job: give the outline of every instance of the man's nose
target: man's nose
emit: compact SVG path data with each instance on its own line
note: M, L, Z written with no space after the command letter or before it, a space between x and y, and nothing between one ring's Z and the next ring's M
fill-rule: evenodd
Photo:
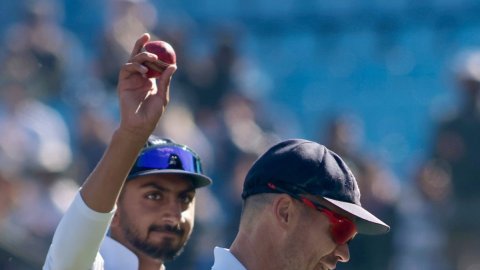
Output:
M338 261L343 262L348 262L350 258L349 248L348 244L344 244L342 245L338 245L334 252L335 255L338 259Z
M175 226L179 224L182 218L182 208L181 203L176 200L169 200L169 202L165 205L163 206L165 207L164 214L162 217L163 218L163 222L170 225Z

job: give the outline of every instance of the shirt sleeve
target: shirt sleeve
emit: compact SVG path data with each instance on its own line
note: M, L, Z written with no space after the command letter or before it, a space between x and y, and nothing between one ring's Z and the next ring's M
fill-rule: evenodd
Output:
M78 270L89 269L98 270L103 269L103 260L98 252L101 244L105 236L116 209L108 213L100 213L93 210L88 207L83 200L78 191L71 205L60 222L56 230L42 270L66 270L73 269Z

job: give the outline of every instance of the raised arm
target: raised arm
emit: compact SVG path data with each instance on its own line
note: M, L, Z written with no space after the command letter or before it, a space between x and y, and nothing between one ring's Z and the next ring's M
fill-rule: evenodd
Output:
M124 182L140 150L156 126L167 105L169 98L169 88L171 77L176 69L173 65L167 68L158 79L157 85L154 79L147 79L144 74L149 70L141 63L157 61L157 56L151 53L140 51L149 39L149 35L145 34L137 40L128 63L123 66L120 72L117 92L119 97L121 116L121 122L112 139L103 157L82 187L81 194L86 204L92 209L98 212L108 212L112 210L116 202Z
M101 259L97 258L100 245L105 235L113 215L116 203L126 178L138 154L157 124L168 103L170 80L176 69L174 65L168 67L158 79L146 79L145 74L148 70L144 63L156 61L157 56L147 52L141 52L144 45L150 38L149 34L144 34L136 41L129 60L120 70L117 92L119 98L121 117L120 124L114 133L108 146L101 160L82 186L81 190L61 221L56 231L44 265L44 270L69 269L103 269Z

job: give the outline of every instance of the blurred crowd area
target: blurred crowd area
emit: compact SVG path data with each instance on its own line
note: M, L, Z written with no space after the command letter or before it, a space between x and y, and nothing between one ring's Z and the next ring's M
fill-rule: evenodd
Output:
M118 69L127 60L135 39L145 31L172 44L177 53L178 69L173 80L170 105L155 134L189 145L202 156L205 172L215 180L213 186L198 191L196 227L188 245L181 257L167 265L169 269L211 269L214 245L228 247L236 234L241 208L240 195L244 176L252 162L272 144L291 137L302 137L323 143L344 157L356 175L362 192L362 204L392 226L389 235L374 237L359 236L350 244L351 262L337 269L376 270L480 270L480 188L480 106L478 95L480 83L480 55L476 48L480 43L480 4L475 1L409 1L405 0L383 1L200 0L194 1L94 0L6 0L0 7L0 259L0 270L40 269L56 226L78 188L100 158L118 122L116 87Z

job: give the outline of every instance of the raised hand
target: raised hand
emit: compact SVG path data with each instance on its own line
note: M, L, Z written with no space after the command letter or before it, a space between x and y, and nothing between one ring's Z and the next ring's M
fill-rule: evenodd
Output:
M162 74L158 79L148 79L145 75L148 70L145 63L157 61L157 55L141 50L150 39L149 34L143 34L136 42L132 51L129 61L121 68L117 90L120 102L121 119L120 128L123 132L127 132L138 138L146 139L154 130L169 101L169 94L170 82L173 74L176 70L176 65L170 65Z

